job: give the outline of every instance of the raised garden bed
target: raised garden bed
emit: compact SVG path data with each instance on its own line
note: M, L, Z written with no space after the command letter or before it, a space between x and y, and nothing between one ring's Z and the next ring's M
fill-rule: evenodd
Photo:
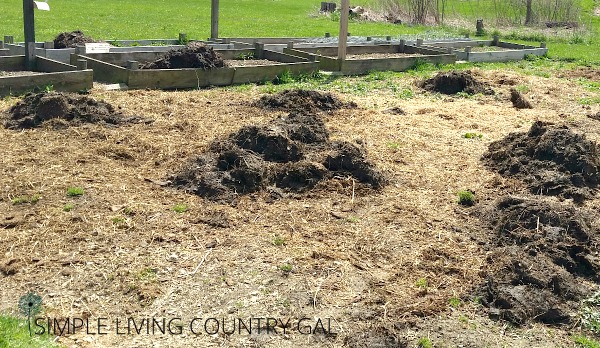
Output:
M0 96L14 95L38 89L43 89L50 86L55 90L60 91L77 91L89 89L93 88L93 71L87 69L78 71L76 66L67 64L42 57L36 57L36 71L26 71L25 64L25 56L2 56L0 59Z
M347 59L342 61L337 59L337 46L289 48L284 49L284 53L301 56L311 60L318 60L320 69L328 71L338 72L348 75L355 75L366 74L372 71L404 71L415 65L419 60L429 62L435 64L452 64L456 62L456 55L449 53L441 49L419 47L402 43L395 45L369 45L347 46Z
M318 63L309 61L301 57L265 50L261 48L215 50L226 60L240 60L238 64L231 66L209 70L188 68L184 69L139 69L140 63L154 61L160 56L161 52L139 51L135 52L72 54L70 60L73 65L80 59L86 59L88 67L94 70L94 81L125 84L130 88L188 89L210 86L225 86L234 84L253 83L274 80L277 76L288 72L292 74L309 74L319 69ZM258 65L248 60L244 61L243 57L252 57L262 61Z
M456 54L458 60L473 62L501 62L518 60L522 60L528 55L544 56L548 51L544 43L538 47L512 43L495 40L474 40L472 41L436 42L428 42L425 47L433 48L444 49L452 53Z

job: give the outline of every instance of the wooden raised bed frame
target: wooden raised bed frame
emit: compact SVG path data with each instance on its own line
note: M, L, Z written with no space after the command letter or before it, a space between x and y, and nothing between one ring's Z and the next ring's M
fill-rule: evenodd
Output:
M34 74L19 76L10 76L0 77L0 96L15 95L34 90L43 88L51 85L54 90L61 91L67 91L74 92L93 88L93 71L88 69L78 71L76 66L67 64L42 57L36 57L36 70L39 74ZM21 56L0 56L0 70L7 71L25 71L25 55Z

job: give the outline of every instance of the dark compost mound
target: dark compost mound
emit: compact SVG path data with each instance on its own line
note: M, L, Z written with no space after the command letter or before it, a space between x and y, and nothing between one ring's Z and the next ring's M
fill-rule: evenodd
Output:
M112 125L117 125L129 123L136 123L143 122L148 124L151 120L135 116L125 116L120 112L116 111L114 107L108 103L84 96L72 94L53 92L32 94L28 94L20 101L8 110L9 118L5 123L5 127L11 129L22 129L38 127L46 121L55 121L57 126L62 122L68 122L72 125L76 125L84 123L102 123Z
M174 186L193 192L203 197L214 200L231 200L237 195L260 191L277 189L289 192L302 193L314 187L323 180L337 176L352 176L359 182L377 189L384 184L384 177L366 159L364 150L357 145L345 142L330 142L324 123L318 116L301 113L291 113L286 117L276 119L265 125L254 125L246 126L225 138L213 141L208 150L190 163L182 172L173 176L170 180Z
M54 40L54 48L57 49L70 48L74 48L78 45L82 45L86 43L90 43L97 42L92 38L84 35L84 33L78 30L74 31L60 33Z
M350 108L357 107L354 102L346 103L340 100L335 96L330 93L322 93L317 91L298 89L296 90L286 90L277 94L264 96L252 104L258 107L268 109L272 109L290 111L307 111L311 112L324 111L334 111L345 107Z
M199 68L204 70L208 70L217 68L221 68L225 66L224 60L222 58L214 49L200 42L190 42L185 47L168 51L167 53L155 61L144 64L142 64L140 68L145 69L172 69L195 68Z
M510 91L511 95L510 99L514 107L518 109L530 109L534 107L531 104L520 92L513 88L512 87Z
M429 79L420 82L419 86L424 89L432 92L436 92L450 95L462 92L470 94L476 94L481 93L487 95L493 95L494 91L481 82L476 80L471 74L471 72L467 70L468 71L459 71L441 72Z
M527 133L511 133L506 138L492 143L482 159L488 166L502 175L519 178L525 182L532 193L546 195L555 195L580 201L592 195L600 182L600 169L599 148L597 144L586 139L585 135L573 133L567 126L557 126L547 123L536 121Z
M598 241L598 228L590 224L598 219L597 213L580 209L569 203L559 203L546 198L518 198L509 196L500 198L491 210L485 213L486 220L491 224L495 235L489 247L494 250L488 261L492 264L501 266L499 270L488 275L487 281L479 291L485 305L490 308L490 314L518 325L533 320L549 324L569 323L576 312L579 301L590 295L591 291L581 280L586 279L597 282L600 263L595 254Z

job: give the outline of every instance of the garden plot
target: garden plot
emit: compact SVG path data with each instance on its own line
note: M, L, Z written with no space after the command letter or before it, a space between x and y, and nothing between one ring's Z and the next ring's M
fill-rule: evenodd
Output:
M87 60L88 67L93 68L96 81L112 83L122 83L127 84L129 88L147 88L176 89L197 88L209 86L223 86L238 84L268 81L273 80L283 74L310 74L318 69L318 64L301 57L265 50L262 45L258 45L254 48L238 49L214 49L199 43L194 43L199 47L208 47L206 51L212 56L207 60L215 60L217 55L223 62L218 65L205 64L193 65L194 52L187 57L183 54L179 54L144 51L113 53L101 53L75 54L71 55L71 62L75 62L79 59ZM176 58L167 64L151 65L155 63L164 62L168 55ZM252 64L247 62L256 59L262 60L257 64ZM171 52L183 52L188 49L184 47ZM240 62L229 65L225 64L233 60Z
M456 62L456 56L439 49L420 47L405 44L403 41L397 45L360 45L347 47L347 59L343 60L337 60L337 46L308 47L290 48L284 49L284 53L301 56L319 61L319 66L322 70L338 72L349 75L356 75L365 74L371 71L404 71L415 65L419 61L424 61L436 64L451 64Z
M458 60L473 62L501 62L517 60L522 60L528 55L544 56L548 50L543 42L539 47L511 43L501 41L496 40L477 40L442 42L427 42L425 46L433 48L440 48L445 49L450 53L456 54Z
M158 39L136 40L111 40L99 42L92 38L85 36L81 31L72 31L74 32L60 33L53 41L41 42L35 42L36 51L36 55L66 63L70 63L70 55L74 53L85 54L86 50L93 50L93 44L100 43L106 43L108 52L114 53L135 52L160 52L164 53L170 50L183 47L181 43L187 41L185 34L180 34L179 39ZM23 42L19 42L15 43L12 36L5 36L4 48L0 46L0 56L5 55L25 55L25 47ZM244 44L206 42L211 47L221 49L230 49L244 47Z
M37 71L27 71L25 67L25 56L0 56L0 96L17 94L32 90L50 88L60 91L77 91L91 89L93 84L93 71L85 69L80 71L76 66L41 57L36 58Z

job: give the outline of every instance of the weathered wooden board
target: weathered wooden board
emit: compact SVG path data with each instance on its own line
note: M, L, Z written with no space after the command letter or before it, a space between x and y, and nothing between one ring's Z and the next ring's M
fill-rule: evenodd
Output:
M274 80L278 76L286 72L296 75L303 73L308 74L319 70L319 64L315 62L304 62L306 63L283 64L259 66L238 67L233 70L235 70L233 84L256 83Z
M72 64L76 64L78 59L86 59L88 68L93 70L94 74L93 75L94 80L99 82L114 83L127 83L128 79L128 72L125 68L86 56L81 56L76 54L72 54L70 59Z
M0 70L9 71L20 71L25 69L25 59L24 55L11 55L9 56L4 56L0 57Z
M490 52L471 52L467 54L466 60L470 62L504 62L509 61L520 60L524 59L528 55L536 55L541 56L547 53L547 48L535 48L533 49L525 49L513 50Z
M36 70L40 72L45 72L49 73L56 72L64 72L77 70L77 66L68 64L62 62L38 56L36 59Z
M165 69L161 70L157 69L127 70L128 74L128 79L127 84L129 88L135 88L182 89L198 88L209 86L224 86L231 85L234 78L234 68L223 68L205 71L201 69Z
M46 86L51 85L54 90L61 91L69 91L74 92L93 88L93 74L92 70L77 71L50 73L43 73L31 75L20 76L0 77L0 96L15 95L21 94L25 92L37 89L42 89Z

